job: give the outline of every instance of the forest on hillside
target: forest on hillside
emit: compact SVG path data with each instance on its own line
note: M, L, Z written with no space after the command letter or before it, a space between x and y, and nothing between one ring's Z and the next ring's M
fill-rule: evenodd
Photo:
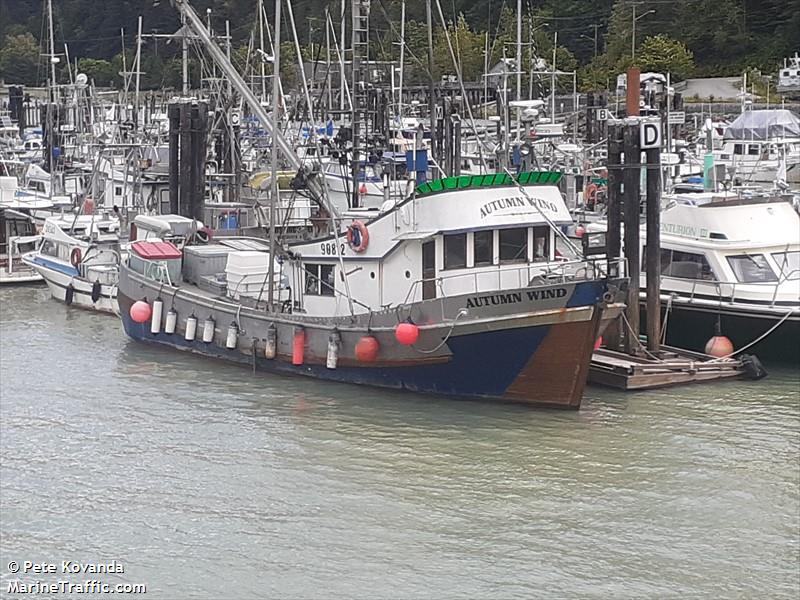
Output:
M800 0L522 0L524 53L523 69L541 56L549 67L554 53L559 70L577 70L582 89L603 88L616 73L633 63L642 68L670 72L678 79L693 76L739 75L746 70L774 74L784 58L800 50ZM180 26L179 16L169 0L52 0L56 53L65 54L99 85L120 85L124 63L129 68L135 51L137 18L142 14L144 33L173 34ZM517 0L432 0L434 27L434 77L456 72L448 45L448 36L464 80L480 80L486 63L515 55ZM41 86L48 79L47 44L47 0L0 0L0 77L7 82ZM253 66L248 47L258 37L257 0L190 0L193 7L204 16L208 8L213 30L220 35L229 19L235 62L243 70ZM337 32L342 0L290 0L302 54L307 58L324 58L327 9ZM178 87L180 79L179 41L149 38L144 41L142 56L143 88ZM370 57L379 60L397 60L399 52L401 0L372 0L370 18ZM428 78L426 0L406 0L406 82L422 82ZM283 12L282 64L297 61L285 8ZM274 0L262 0L269 24L274 22ZM59 79L69 77L61 60ZM191 71L196 79L200 71L195 60Z

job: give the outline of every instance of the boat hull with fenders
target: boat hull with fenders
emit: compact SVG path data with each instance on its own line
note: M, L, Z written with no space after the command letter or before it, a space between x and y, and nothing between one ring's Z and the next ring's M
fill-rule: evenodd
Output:
M149 280L123 264L120 271L118 301L125 332L136 341L166 346L245 365L260 371L464 398L500 400L578 409L586 382L588 367L596 338L608 322L619 314L622 282L614 280L571 282L428 300L371 313L332 319L313 318L297 314L271 314L204 294L195 288L173 287ZM161 320L136 323L130 315L133 303L142 299L152 305L158 298L164 303ZM420 338L412 345L401 345L395 337L395 327L408 319L419 325ZM373 361L365 362L357 357L355 347L366 335L376 338L379 350ZM168 311L177 312L177 326L173 334L163 331ZM198 320L195 339L186 340L187 319L192 315ZM339 339L335 368L331 368L329 349L332 335ZM271 328L275 333L277 346L274 358L265 357ZM213 320L211 341L203 342L202 331L208 318ZM297 360L296 335L302 330L302 359ZM235 332L235 344L230 344L231 327Z

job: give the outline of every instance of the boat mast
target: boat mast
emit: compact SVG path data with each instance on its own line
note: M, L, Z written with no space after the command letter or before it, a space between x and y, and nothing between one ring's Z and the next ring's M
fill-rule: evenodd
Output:
M51 86L54 95L57 80L56 79L56 65L58 61L55 54L54 39L54 25L52 9L52 0L48 0L48 11L49 33L50 67L51 65ZM55 96L53 96L53 100L55 100Z
M517 14L516 33L517 37L516 52L516 101L521 100L522 62L522 0L517 0ZM516 108L516 138L518 141L520 137L521 121L521 108Z
M182 96L187 98L189 91L188 64L188 35L186 15L181 11L182 29Z
M439 159L437 151L436 134L435 104L434 91L433 45L431 0L426 0L426 17L428 44L428 62L429 78L428 103L430 126L430 149L438 165Z
M266 102L266 86L265 82L266 72L266 67L264 57L264 13L263 0L258 0L258 4L257 8L258 12L259 42L259 47L262 53L259 60L260 64L261 97L262 102Z
M272 129L271 152L271 194L269 212L269 245L270 249L268 271L268 303L269 311L274 311L274 268L275 246L275 225L276 207L279 197L278 172L278 149L277 136L280 130L280 95L277 91L277 87L280 76L281 13L281 6L282 0L275 0L274 52L272 96Z
M404 68L405 46L405 24L406 4L406 0L402 0L401 9L400 52L399 66L400 68L399 77L399 88L397 113L399 118L402 119L403 113L403 88Z
M340 110L343 114L345 107L345 89L346 83L345 62L345 22L346 0L341 0L340 25L340 34L339 38L341 46L340 69Z
M54 24L52 10L52 0L48 0L49 45L50 63L51 68L50 87L51 104L48 108L47 115L49 148L48 149L48 161L50 174L49 199L52 203L54 178L54 159L53 152L54 146L53 123L53 112L56 107L56 64L58 60L55 54L54 41Z

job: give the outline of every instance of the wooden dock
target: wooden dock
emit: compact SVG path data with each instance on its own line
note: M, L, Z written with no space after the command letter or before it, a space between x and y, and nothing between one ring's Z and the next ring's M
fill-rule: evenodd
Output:
M743 359L735 358L723 360L713 360L701 354L665 346L658 356L658 360L645 356L631 356L624 353L602 348L595 351L591 361L588 379L590 383L625 390L642 390L683 384L709 382L735 378L757 378Z

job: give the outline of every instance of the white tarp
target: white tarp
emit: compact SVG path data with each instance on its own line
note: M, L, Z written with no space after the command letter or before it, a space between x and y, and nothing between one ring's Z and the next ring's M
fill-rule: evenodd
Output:
M800 137L800 118L789 110L777 109L775 110L753 110L742 113L726 130L724 136L724 140L752 140L765 141L770 139L793 138Z

